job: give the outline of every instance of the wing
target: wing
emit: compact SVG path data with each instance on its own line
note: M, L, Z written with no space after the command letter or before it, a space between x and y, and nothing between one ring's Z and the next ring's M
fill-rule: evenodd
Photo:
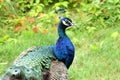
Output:
M57 60L55 61L53 61L50 67L50 75L49 80L68 80L68 72L66 67L64 63Z

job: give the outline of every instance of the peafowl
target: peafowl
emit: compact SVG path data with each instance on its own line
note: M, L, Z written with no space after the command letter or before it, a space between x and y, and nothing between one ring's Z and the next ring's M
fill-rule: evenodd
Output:
M68 36L66 35L65 30L68 27L72 26L73 24L72 20L68 18L64 17L60 17L60 21L58 27L58 31L59 37L55 45L53 46L48 46L34 47L27 50L22 53L13 63L5 72L5 74L3 75L1 80L65 80L60 77L63 77L61 76L57 77L56 74L57 71L60 72L59 69L63 69L63 72L69 68L72 63L73 59L74 59L74 55L75 51L74 50L74 46ZM61 65L65 66L68 68L61 68ZM67 74L66 71L65 74ZM59 73L58 75L60 75ZM66 80L68 79L64 79ZM47 77L49 78L46 78Z

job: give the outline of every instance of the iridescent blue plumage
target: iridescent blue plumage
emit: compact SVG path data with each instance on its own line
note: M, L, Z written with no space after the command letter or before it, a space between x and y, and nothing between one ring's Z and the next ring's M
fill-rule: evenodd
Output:
M72 63L72 62L74 58L74 54L75 50L74 52L74 47L71 41L67 35L66 36L65 30L66 28L72 25L72 21L68 18L62 18L61 17L60 22L58 26L58 30L59 38L56 43L56 47L55 45L54 50L56 56L58 59L59 60L65 63L66 67L69 68Z

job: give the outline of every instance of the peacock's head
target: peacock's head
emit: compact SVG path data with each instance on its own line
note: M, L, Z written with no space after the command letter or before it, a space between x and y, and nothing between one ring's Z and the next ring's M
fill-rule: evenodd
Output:
M75 25L72 21L71 19L64 17L60 17L60 21L62 25L65 25L63 27L65 28Z

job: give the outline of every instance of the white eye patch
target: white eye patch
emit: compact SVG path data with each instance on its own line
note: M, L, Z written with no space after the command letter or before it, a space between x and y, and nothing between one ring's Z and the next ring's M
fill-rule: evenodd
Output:
M69 24L67 24L63 19L62 23L67 26L69 26Z

